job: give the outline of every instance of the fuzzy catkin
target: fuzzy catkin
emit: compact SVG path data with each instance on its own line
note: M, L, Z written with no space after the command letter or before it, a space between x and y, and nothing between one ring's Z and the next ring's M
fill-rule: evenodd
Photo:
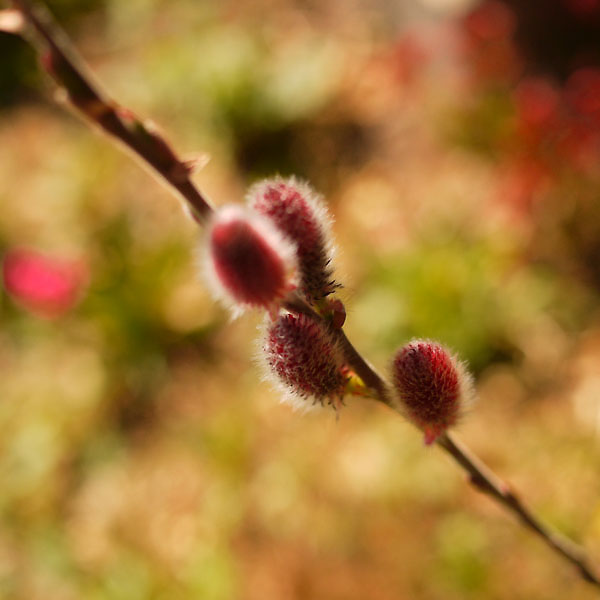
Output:
M299 182L295 178L283 179L278 177L265 180L255 185L249 190L247 198L249 206L258 213L269 219L284 235L296 245L300 277L299 290L311 304L315 304L334 291L339 285L334 281L332 268L333 248L330 230L330 219L322 202L309 185Z
M456 424L472 394L471 381L462 364L458 361L442 346L435 342L419 340L414 340L396 352L392 367L392 379L401 403L410 419L424 431L426 444L430 444L450 427Z
M215 295L223 299L237 311L249 306L263 308L269 310L273 309L295 285L296 269L295 250L267 220L240 207L233 205L219 209L209 224L207 248L206 271Z
M285 390L287 398L294 404L307 406L311 403L327 401L335 406L343 394L348 378L345 373L342 355L336 343L322 324L305 315L283 314L267 328L263 348L264 361L269 372Z

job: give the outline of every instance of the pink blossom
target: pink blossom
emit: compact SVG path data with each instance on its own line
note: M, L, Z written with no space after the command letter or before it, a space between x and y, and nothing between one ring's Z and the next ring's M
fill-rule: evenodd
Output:
M80 297L86 278L85 268L81 261L62 259L47 256L34 251L23 249L15 249L8 252L4 257L2 268L4 286L6 291L22 306L37 315L47 318L56 318L71 310Z

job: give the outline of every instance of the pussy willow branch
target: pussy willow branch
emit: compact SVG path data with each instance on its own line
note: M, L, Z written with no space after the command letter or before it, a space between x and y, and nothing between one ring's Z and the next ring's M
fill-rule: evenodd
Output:
M206 199L190 180L190 167L178 158L168 142L147 122L139 119L107 98L91 80L91 76L66 36L54 22L43 6L29 0L12 0L12 6L21 12L35 35L27 36L38 50L43 64L65 92L71 105L90 122L120 142L163 179L166 184L188 203L192 215L200 225L207 220L213 210ZM534 532L559 555L574 565L583 579L600 588L600 580L588 564L584 550L563 536L550 530L526 507L513 490L450 434L444 434L436 441L468 474L470 483L512 512L524 526ZM333 329L330 324L331 331L338 338L348 363L378 400L398 412L399 408L392 399L388 384L354 347L341 329ZM292 293L283 304L291 312L306 314L314 319L322 319L298 294Z
M186 201L194 219L203 223L211 213L210 204L190 180L191 166L178 158L171 147L149 122L138 119L131 111L121 108L104 94L92 80L73 46L43 5L25 0L12 0L13 7L21 12L34 31L28 38L38 50L43 65L65 91L71 104L83 115L135 154Z
M600 588L600 580L589 564L584 550L569 539L552 530L531 512L511 487L488 468L481 460L449 433L445 433L437 439L438 446L445 450L467 473L471 484L478 490L487 494L514 514L524 526L534 532L550 547L562 557L574 565L583 579ZM330 329L338 338L348 363L368 387L375 392L376 399L399 413L399 408L393 401L387 383L356 349L341 329ZM316 319L320 318L300 297L294 296L285 303L285 307L290 311L303 313Z

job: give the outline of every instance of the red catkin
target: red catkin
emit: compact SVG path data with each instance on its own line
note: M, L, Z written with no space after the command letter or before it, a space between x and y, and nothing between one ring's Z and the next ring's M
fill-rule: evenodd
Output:
M300 291L310 303L315 304L334 291L339 285L333 281L331 263L334 251L330 231L330 219L322 202L309 185L300 182L294 178L285 179L277 177L256 184L249 190L247 198L249 206L258 213L269 219L297 248L297 257L300 274Z
M305 315L286 314L281 316L267 328L263 349L264 360L270 376L274 376L286 393L286 398L298 406L307 406L307 401L323 403L325 400L337 407L343 395L348 380L341 352L323 324L315 321Z
M207 269L210 282L216 295L224 299L237 311L246 307L258 307L272 310L294 286L294 275L295 269L294 250L266 220L259 216L250 214L242 208L235 206L227 206L217 211L209 225L208 238Z
M394 385L402 405L406 411L409 418L424 431L426 444L431 444L447 429L456 424L472 394L472 386L471 381L462 364L458 361L439 343L428 341L414 340L399 350L394 357L392 372Z

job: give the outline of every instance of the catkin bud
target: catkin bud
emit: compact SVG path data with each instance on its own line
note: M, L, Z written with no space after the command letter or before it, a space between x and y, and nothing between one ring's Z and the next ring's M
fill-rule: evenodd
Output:
M440 344L429 341L413 340L396 353L393 363L393 382L408 417L424 431L426 445L431 444L450 427L455 425L473 396L472 382L462 363L456 360Z
M279 302L295 287L295 264L294 249L265 218L251 214L243 208L232 205L221 208L217 211L209 224L208 234L206 268L208 278L216 295L224 300L238 312L245 307L260 307L274 312Z
M249 206L260 214L270 219L281 232L297 246L297 257L300 274L300 291L310 303L315 304L334 291L339 286L332 278L331 262L334 252L330 230L330 219L321 200L309 186L293 178L287 179L276 177L259 183L250 188L247 198Z
M286 314L281 316L267 328L262 354L269 376L273 375L284 390L286 399L296 406L308 406L307 401L322 403L326 400L337 408L341 402L346 386L350 378L346 369L340 349L323 324L305 315Z

